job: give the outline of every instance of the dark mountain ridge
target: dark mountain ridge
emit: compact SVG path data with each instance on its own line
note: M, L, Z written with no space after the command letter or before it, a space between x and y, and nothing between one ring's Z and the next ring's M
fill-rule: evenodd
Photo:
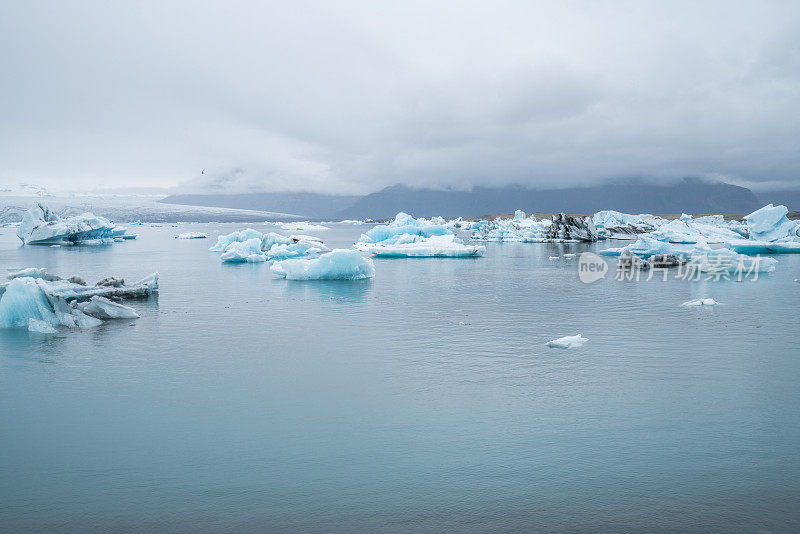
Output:
M378 219L392 217L401 210L417 216L476 217L496 213L509 213L519 208L527 212L547 213L562 212L590 213L606 209L635 213L746 214L764 204L747 188L720 182L710 182L694 179L685 179L680 182L660 185L639 181L618 182L594 186L584 186L559 189L533 189L521 186L495 187L476 187L469 191L422 189L415 189L400 185L392 186L364 196L342 196L307 193L260 193L229 195L175 195L165 198L162 202L208 206L252 209L296 214L311 219Z

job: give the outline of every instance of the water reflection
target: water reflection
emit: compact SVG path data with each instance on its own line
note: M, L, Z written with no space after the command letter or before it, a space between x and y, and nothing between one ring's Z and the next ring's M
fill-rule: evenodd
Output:
M373 284L372 279L356 280L316 280L310 281L286 280L282 278L275 278L273 285L282 285L281 291L284 296L295 299L304 300L316 299L321 301L325 300L345 302L363 302L372 290Z

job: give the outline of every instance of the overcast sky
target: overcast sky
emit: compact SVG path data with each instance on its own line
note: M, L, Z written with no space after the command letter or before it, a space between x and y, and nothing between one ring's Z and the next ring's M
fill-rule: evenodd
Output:
M458 186L514 183L555 186L639 175L664 180L686 175L715 177L755 187L800 186L800 2L591 2L413 1L159 2L25 2L4 1L0 16L0 184L32 182L57 190L133 186L181 186L183 190L369 192L391 184Z

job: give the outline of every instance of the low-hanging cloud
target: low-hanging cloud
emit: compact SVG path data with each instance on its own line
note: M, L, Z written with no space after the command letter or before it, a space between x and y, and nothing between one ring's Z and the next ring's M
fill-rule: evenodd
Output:
M291 2L215 2L122 2L16 3L6 6L0 25L0 117L0 183L33 182L57 189L145 186L180 186L182 190L224 192L301 190L363 194L391 184L467 188L474 185L523 184L548 187L630 177L666 180L686 176L706 176L758 187L800 186L800 4L789 2L621 2L612 4L591 2L538 3L528 2Z

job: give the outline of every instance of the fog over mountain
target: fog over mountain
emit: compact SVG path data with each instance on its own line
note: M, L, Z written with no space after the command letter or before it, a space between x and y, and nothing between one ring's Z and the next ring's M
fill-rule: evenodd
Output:
M217 2L76 2L7 2L0 18L0 117L0 183L36 183L55 191L123 187L173 187L184 193L310 192L365 195L392 186L468 189L512 185L542 188L589 186L617 177L641 177L663 182L689 176L709 177L762 190L800 187L800 2L640 2L412 1L392 3L363 1Z

